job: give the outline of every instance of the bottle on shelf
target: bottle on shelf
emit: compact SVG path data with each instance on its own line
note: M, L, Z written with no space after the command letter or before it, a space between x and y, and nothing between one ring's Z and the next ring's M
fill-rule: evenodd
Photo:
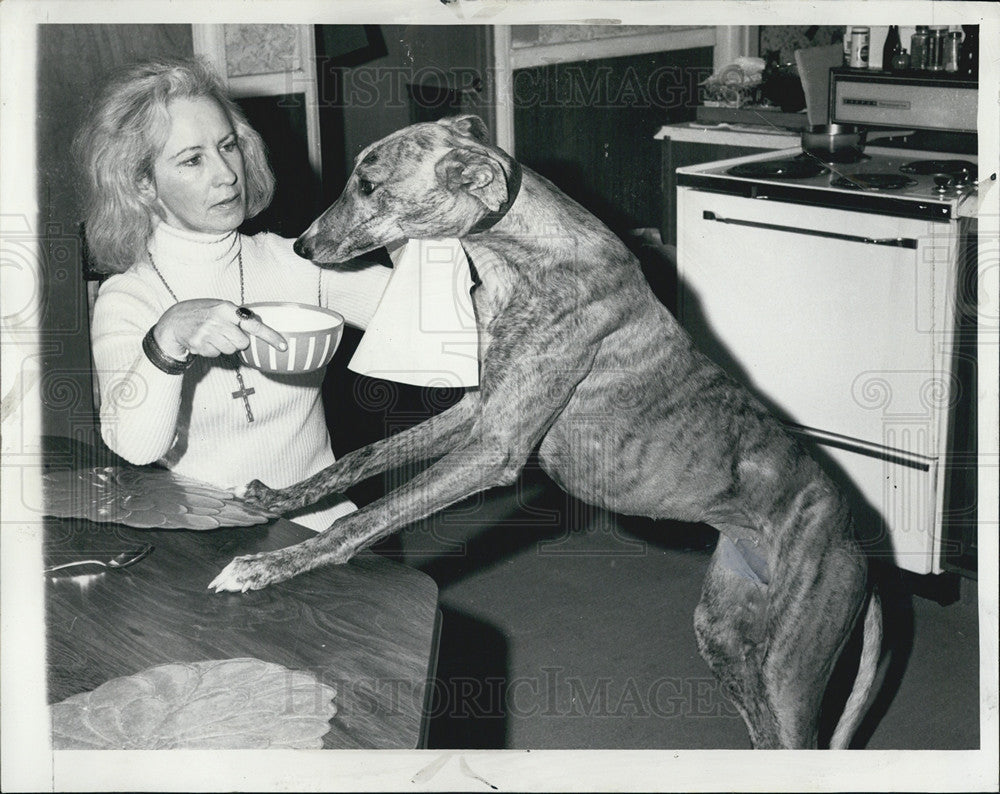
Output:
M910 58L910 68L917 70L922 70L927 68L927 54L929 35L929 27L918 25L915 31L911 37Z
M899 27L895 25L891 25L888 29L882 52L882 71L892 71L894 59L900 52L902 48L899 32Z

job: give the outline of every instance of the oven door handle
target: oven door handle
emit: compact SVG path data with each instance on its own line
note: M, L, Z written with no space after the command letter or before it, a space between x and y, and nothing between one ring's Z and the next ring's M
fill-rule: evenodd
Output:
M918 240L911 238L872 238L847 234L773 224L747 220L722 217L711 211L704 210L702 219L728 224L827 238L874 245L912 249L918 249Z

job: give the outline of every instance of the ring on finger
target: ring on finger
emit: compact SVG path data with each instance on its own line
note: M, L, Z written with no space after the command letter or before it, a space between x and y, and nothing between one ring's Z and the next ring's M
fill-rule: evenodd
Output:
M236 309L236 314L239 322L240 321L252 319L254 315L252 311L246 307L241 306Z

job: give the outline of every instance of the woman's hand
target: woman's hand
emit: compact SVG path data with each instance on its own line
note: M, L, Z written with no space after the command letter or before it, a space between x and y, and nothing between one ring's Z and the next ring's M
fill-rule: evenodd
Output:
M199 299L179 302L164 312L154 329L154 338L164 353L179 360L185 358L189 352L199 356L214 357L231 354L250 345L250 335L255 336L282 350L288 348L285 340L278 332L266 325L255 315L249 319L241 319L237 312L237 306L229 301L214 299Z

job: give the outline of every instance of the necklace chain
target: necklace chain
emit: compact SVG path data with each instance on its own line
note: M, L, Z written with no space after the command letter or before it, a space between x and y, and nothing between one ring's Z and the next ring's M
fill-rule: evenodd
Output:
M151 252L147 250L147 252L151 265L170 295L174 299L175 303L180 303L179 299L171 288L163 275L157 266Z
M236 363L235 372L239 389L231 395L236 399L242 398L248 423L254 423L254 417L248 397L255 393L255 389L246 387L240 366ZM166 289L176 303L180 301L156 264L151 251L147 251L151 265ZM240 305L245 304L245 291L244 272L242 256L242 244L238 253L238 262L240 285Z

